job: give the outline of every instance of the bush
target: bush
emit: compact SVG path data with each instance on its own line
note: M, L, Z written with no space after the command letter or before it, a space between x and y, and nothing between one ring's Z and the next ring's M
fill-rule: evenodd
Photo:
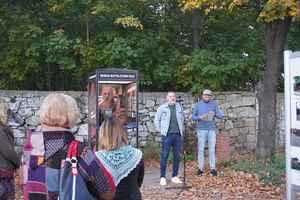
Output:
M269 157L263 158L265 159L256 160L254 156L248 157L250 156L242 156L235 158L224 164L224 166L229 168L229 170L242 171L250 174L254 176L257 174L261 180L265 181L265 185L274 185L278 186L282 184L284 182L285 176L285 159L284 152L278 152L273 155Z
M144 160L153 159L159 159L161 155L161 149L154 146L149 146L149 147L143 150L143 156Z
M187 155L185 156L186 162L196 160L196 156L194 155ZM173 156L171 152L170 153L167 160L167 164L172 164L173 162ZM184 155L181 154L180 157L180 162L184 162ZM161 160L161 156L160 154L160 158Z

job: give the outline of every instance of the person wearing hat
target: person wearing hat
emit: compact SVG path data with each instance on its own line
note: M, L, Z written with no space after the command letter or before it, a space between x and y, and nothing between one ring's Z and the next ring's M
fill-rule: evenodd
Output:
M215 170L215 148L216 140L215 125L214 118L222 119L222 115L216 103L211 101L212 93L210 89L205 89L202 94L202 100L196 103L193 111L192 120L198 121L197 138L198 136L198 170L196 175L203 175L204 159L204 152L206 140L208 141L209 154L210 176L217 176L217 172Z

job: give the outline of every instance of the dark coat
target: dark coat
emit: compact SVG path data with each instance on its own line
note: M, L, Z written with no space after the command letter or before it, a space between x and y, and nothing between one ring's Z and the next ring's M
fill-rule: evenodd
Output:
M139 188L141 187L143 181L144 175L144 164L143 157L135 169L132 170L129 175L120 181L116 188L116 193L115 200L141 200L142 198L141 193Z
M17 154L14 149L14 139L12 130L6 125L2 124L0 124L0 168L18 168L20 163L20 158Z

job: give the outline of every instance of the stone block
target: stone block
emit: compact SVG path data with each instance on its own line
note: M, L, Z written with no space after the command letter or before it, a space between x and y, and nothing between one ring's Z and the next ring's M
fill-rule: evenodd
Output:
M143 125L143 130L147 132L148 130L149 132L147 125L145 125L147 124Z
M247 139L245 140L249 143L255 143L256 142L256 138L255 135L253 135L249 134L248 136L247 134Z
M15 138L15 144L19 146L24 146L25 142L26 142L26 138Z
M146 124L148 128L149 132L157 132L156 128L153 122L149 121L147 121Z
M14 145L15 152L16 150L17 156L18 154L20 158L23 153L23 149L24 149L23 144L22 146L16 145L15 147Z
M239 130L240 135L245 135L249 133L249 131L248 127L245 127L237 129Z
M220 105L219 108L222 109L226 110L226 109L230 108L230 105L227 101L226 103L220 104L218 105Z
M255 150L256 144L254 143L245 143L245 146L246 150L253 151Z
M141 124L138 125L139 131L139 132L143 132L144 130L144 126Z
M19 109L19 111L17 113L21 116L23 116L28 117L33 115L34 114L34 110L33 112L30 108L22 108L24 109Z
M233 123L231 120L227 120L225 123L225 129L229 129L234 128Z
M148 108L153 108L153 107L155 104L156 103L152 100L146 100L146 102L145 107Z
M239 131L238 130L234 128L234 129L229 130L230 136L234 137L239 136Z
M75 139L81 142L85 142L84 137L82 136L75 136Z
M143 122L145 121L149 121L150 117L149 119L149 116L145 115L142 115L140 120Z
M140 111L139 109L139 114L148 113L148 110L146 109L141 109Z
M244 125L248 127L254 127L255 126L255 122L256 122L255 118L246 118L244 121Z
M130 141L129 142L129 143L131 146L136 145L136 137L132 137Z
M14 137L17 138L21 138L25 137L25 132L23 132L17 129L15 129L13 130L14 134Z
M156 104L160 106L161 104L162 106L162 104L167 102L165 98L157 98ZM167 94L166 93L166 95L167 95Z
M251 117L255 118L256 116L256 111L254 107L240 107L236 108L233 108L232 111L233 112L237 114L238 118L247 118Z
M224 123L219 122L217 123L216 124L216 128L222 129L226 128L225 127Z
M256 133L256 128L254 127L249 127L249 134L251 134L255 135Z
M240 128L244 126L243 122L241 121L237 121L233 123L234 128Z
M228 118L232 120L238 119L237 118L237 114L233 112L229 112L231 113L228 113Z
M77 134L80 136L88 135L88 124L84 124L79 126L79 130L78 130Z
M21 104L21 100L20 102L17 98L15 102L11 102L7 103L7 109L9 109L14 112L17 112L19 109Z
M34 107L39 109L41 107L42 103L41 98L28 98L28 106L34 108Z
M241 135L237 137L237 141L240 143L244 143L245 141L245 135Z
M40 124L39 117L34 115L35 116L32 116L26 119L26 124L29 125L34 126L38 126Z
M149 144L149 142L147 141L140 141L139 144L140 147L147 147Z
M160 137L156 136L154 141L157 142L161 142L162 141L162 137Z
M233 145L235 146L233 147L238 148L242 148L243 147L243 143L237 143Z
M244 96L244 98L242 95L238 94L232 94L228 96L227 99L229 102L232 108L247 106L254 106L255 104L255 97L248 96Z
M149 114L150 118L156 117L155 116L156 112L149 112Z
M150 132L140 132L138 133L139 137L146 137L150 135Z

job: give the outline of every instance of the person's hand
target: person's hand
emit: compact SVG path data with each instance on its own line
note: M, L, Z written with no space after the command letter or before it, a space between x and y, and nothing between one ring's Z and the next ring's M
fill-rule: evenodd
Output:
M215 112L211 111L210 110L210 115L211 113L214 117L215 116Z
M206 118L206 116L204 115L200 116L199 115L199 120L205 120Z

